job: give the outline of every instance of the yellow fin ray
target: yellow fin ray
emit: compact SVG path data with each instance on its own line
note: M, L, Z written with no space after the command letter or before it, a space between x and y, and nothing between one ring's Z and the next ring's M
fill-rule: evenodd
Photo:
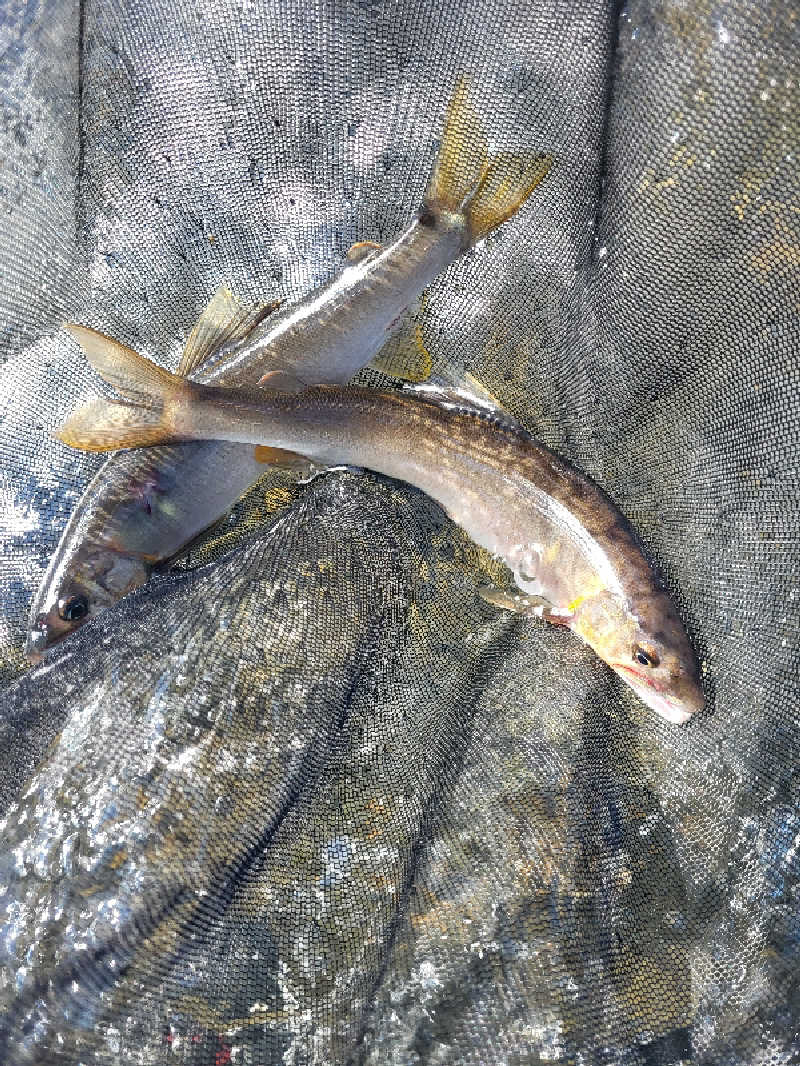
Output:
M475 193L466 209L471 243L481 239L504 222L511 218L546 176L552 166L552 159L543 153L510 152L499 152L491 157Z
M449 104L439 151L424 198L425 205L434 209L460 212L466 199L477 187L487 163L488 144L477 113L469 101L466 76L462 76L458 80Z
M392 335L368 365L372 368L397 379L415 383L427 382L432 370L432 357L425 344L421 324L409 316L401 329Z

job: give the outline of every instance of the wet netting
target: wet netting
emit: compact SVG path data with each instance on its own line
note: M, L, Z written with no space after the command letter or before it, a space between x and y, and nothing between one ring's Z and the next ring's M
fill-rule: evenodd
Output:
M800 1062L800 796L798 399L800 22L793 2L476 2L195 0L9 1L0 13L0 298L2 302L0 583L2 640L0 1062L15 1064L250 1066L273 1064L784 1064ZM22 655L30 602L79 496L103 460L61 446L48 434L98 381L60 323L85 321L172 368L199 313L222 280L243 300L296 300L333 276L351 243L394 239L419 206L454 83L463 75L495 149L527 147L553 154L552 173L514 218L450 267L429 289L416 323L441 380L473 375L538 438L600 482L639 532L684 620L700 660L708 709L681 729L656 716L571 632L488 605L475 589L505 572L419 491L369 472L342 468L300 485L293 474L271 473L185 559L75 633L31 670Z

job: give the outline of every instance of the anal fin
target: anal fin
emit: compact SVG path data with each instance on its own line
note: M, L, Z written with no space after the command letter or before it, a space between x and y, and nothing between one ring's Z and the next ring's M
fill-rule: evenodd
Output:
M421 383L427 381L431 374L433 364L432 357L426 346L420 317L425 308L425 298L424 294L401 317L391 335L368 365L373 369L399 380L415 383Z

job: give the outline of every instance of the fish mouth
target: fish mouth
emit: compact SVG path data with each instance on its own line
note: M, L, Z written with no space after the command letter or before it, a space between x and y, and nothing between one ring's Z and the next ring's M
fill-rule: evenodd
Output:
M66 623L59 618L54 609L48 612L40 612L30 624L24 648L24 653L27 659L34 665L40 663L45 653L75 630L84 620L79 623Z
M42 660L45 652L49 645L48 634L41 630L30 631L27 637L24 649L25 658L33 665L38 665Z
M626 664L615 664L615 668L640 699L650 708L672 724L682 725L689 721L694 715L703 709L704 703L702 695L699 691L693 692L684 698L667 692L652 682L643 680L639 674Z

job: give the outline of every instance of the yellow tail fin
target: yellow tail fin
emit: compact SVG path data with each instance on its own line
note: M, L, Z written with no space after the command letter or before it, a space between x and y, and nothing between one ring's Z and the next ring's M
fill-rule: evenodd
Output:
M98 452L168 443L177 439L164 423L164 413L162 408L153 408L112 401L104 398L95 398L71 414L53 435L64 444L86 451Z
M548 155L520 152L502 152L492 156L473 197L467 202L466 213L471 243L475 243L514 215L548 173L553 162Z
M173 421L170 417L170 401L183 391L192 387L190 383L164 369L113 339L86 327L70 323L63 326L81 345L88 360L95 370L126 399L120 401L96 398L70 415L54 436L65 444L88 451L105 451L163 443L184 439L176 433Z
M473 244L513 216L550 170L552 160L547 154L523 152L501 152L489 155L487 140L478 115L468 100L467 80L463 75L457 83L449 104L440 148L423 201L425 208L433 212L446 211L464 215L467 222L469 244Z
M477 188L488 162L488 145L478 115L469 102L466 77L462 76L458 80L449 104L439 151L423 201L425 206L434 210L461 212L466 199Z

